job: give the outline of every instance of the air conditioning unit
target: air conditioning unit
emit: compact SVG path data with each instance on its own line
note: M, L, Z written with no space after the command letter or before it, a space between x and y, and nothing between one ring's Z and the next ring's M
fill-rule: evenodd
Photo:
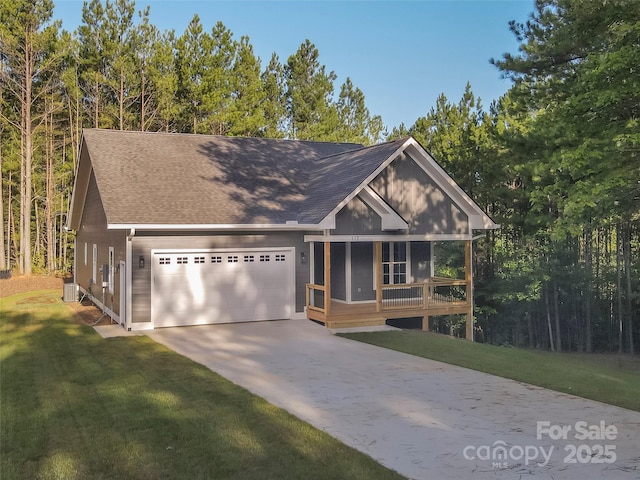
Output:
M63 293L63 302L77 302L79 298L79 288L78 284L74 283L64 284Z

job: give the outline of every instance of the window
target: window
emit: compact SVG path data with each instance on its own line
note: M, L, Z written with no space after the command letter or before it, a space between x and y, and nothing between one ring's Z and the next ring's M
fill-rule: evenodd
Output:
M260 255L260 262L269 262L270 260L270 255Z
M205 262L205 257L203 256L199 256L194 258L194 263L197 264L204 264Z
M98 248L96 244L93 244L93 248L92 251L93 255L92 262L92 281L95 285L97 282L97 275L98 271L97 266L97 262Z
M275 257L275 261L278 262L285 261L285 255L283 254L276 254Z
M236 255L232 256L228 256L227 258L227 262L230 263L238 263L238 256L234 256Z
M159 264L162 265L167 265L171 264L171 258L169 257L160 257L159 260Z
M222 263L222 257L220 256L212 256L211 259L211 263Z
M108 282L108 289L110 294L114 294L114 275L115 271L114 264L115 260L114 247L109 247L108 268L108 275L109 273Z
M254 262L254 255L245 255L244 258L244 262Z
M382 252L383 284L387 285L392 284L402 284L407 283L407 244L404 242L382 242Z
M188 257L177 257L176 262L178 264L188 264Z

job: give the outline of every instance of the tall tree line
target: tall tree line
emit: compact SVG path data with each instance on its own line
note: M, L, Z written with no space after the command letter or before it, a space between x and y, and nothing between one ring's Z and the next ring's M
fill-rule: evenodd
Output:
M513 88L485 112L468 85L460 101L454 104L441 95L431 111L408 128L401 124L391 135L410 134L414 135L473 198L502 226L476 243L476 319L481 330L479 337L493 343L542 348L558 351L615 351L635 353L640 337L638 319L640 312L640 74L640 3L623 1L539 0L527 23L511 23L511 29L522 44L517 55L506 54L492 63L514 82Z
M160 31L149 20L149 7L137 11L134 0L89 0L83 4L81 25L73 32L62 31L60 21L54 21L52 0L0 0L0 135L1 197L0 270L14 269L29 276L33 270L50 272L69 269L71 258L69 237L64 230L82 127L128 130L177 132L374 143L385 136L381 117L370 114L362 91L347 78L337 93L333 91L337 75L320 63L318 50L308 39L283 63L275 53L264 66L246 35L238 39L221 21L209 28L195 14L184 32Z
M635 352L640 338L640 162L639 158L640 62L640 3L617 0L538 0L528 22L509 26L522 45L519 52L491 61L514 84L508 93L485 109L468 84L457 103L440 94L434 107L410 126L399 125L387 136L381 118L368 112L363 92L348 79L336 90L336 74L320 63L318 49L307 39L283 62L275 53L265 63L256 56L248 36L237 38L223 23L205 27L196 14L183 33L160 31L149 21L149 8L137 11L133 0L92 0L84 4L81 26L74 32L64 32L52 18L53 4L50 0L0 0L0 181L0 270L16 268L19 272L68 270L72 255L64 228L82 127L374 143L386 137L413 135L501 227L475 242L475 291L478 338L489 342L555 350Z

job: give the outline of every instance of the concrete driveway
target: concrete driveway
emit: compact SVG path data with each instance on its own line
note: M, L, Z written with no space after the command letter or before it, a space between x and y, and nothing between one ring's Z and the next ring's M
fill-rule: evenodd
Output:
M522 478L551 479L640 479L640 413L405 354L336 337L325 328L308 321L285 321L161 329L147 333L151 338L188 357L372 457L411 479L507 479Z

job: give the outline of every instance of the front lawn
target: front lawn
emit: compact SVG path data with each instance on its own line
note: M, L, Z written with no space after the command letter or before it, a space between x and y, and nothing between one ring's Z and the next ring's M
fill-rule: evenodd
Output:
M443 335L411 330L368 333L340 334L344 337L387 348L480 371L571 394L634 410L640 411L640 358L626 355L598 354L557 353L496 346L471 342Z
M230 382L204 367L176 354L145 336L103 339L91 328L77 323L69 307L61 302L59 291L40 291L0 299L0 476L1 480L20 479L240 479L313 478L400 479L398 474L383 467L371 459Z

